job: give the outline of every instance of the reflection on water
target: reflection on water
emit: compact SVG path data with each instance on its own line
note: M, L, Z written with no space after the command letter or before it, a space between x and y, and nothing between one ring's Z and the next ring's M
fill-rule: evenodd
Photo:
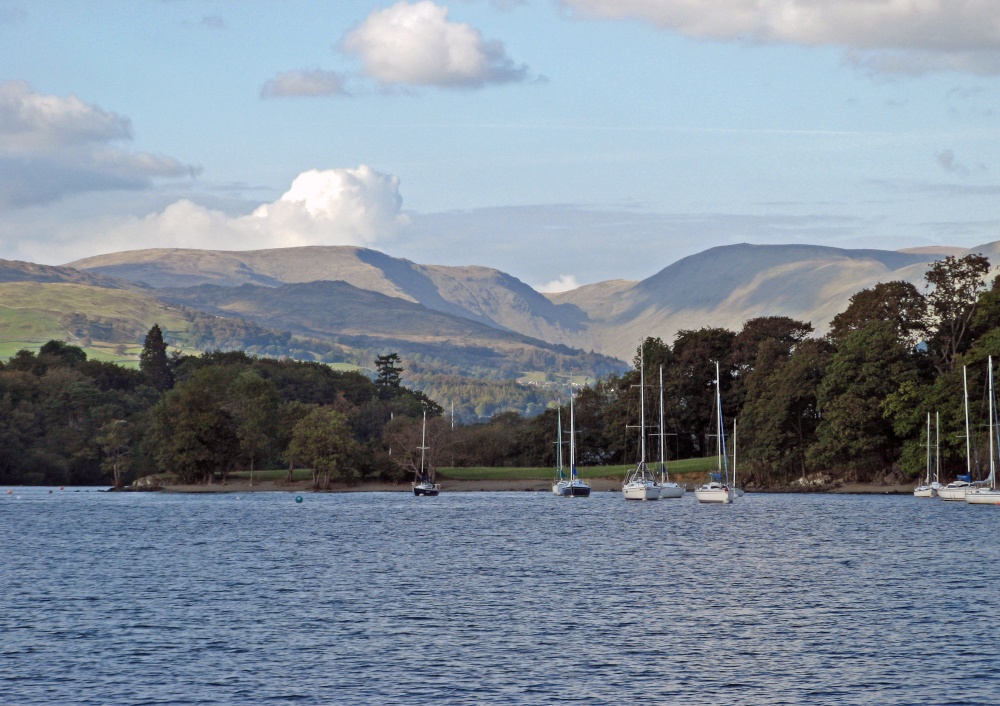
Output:
M994 704L1000 702L995 623L984 618L1000 607L1000 509L894 496L748 495L731 506L698 505L693 499L627 504L618 493L598 493L588 499L561 499L549 493L444 493L437 498L415 498L405 493L307 494L299 505L292 494L208 495L122 494L20 488L0 496L0 536L5 540L0 578L0 704L398 704L669 703L702 704Z

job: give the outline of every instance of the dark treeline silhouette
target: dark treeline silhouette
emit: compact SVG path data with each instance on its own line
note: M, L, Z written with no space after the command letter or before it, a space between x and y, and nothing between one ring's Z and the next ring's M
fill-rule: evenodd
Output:
M740 475L749 486L775 487L810 476L859 482L902 481L922 473L926 459L926 414L939 414L943 482L966 469L964 374L967 370L972 433L969 442L973 468L986 467L987 357L1000 353L1000 278L983 285L990 263L980 254L938 261L927 271L925 291L903 281L883 283L857 293L820 338L809 323L780 316L747 320L739 332L713 327L681 331L669 345L653 335L641 342L646 388L639 390L639 348L631 371L608 375L576 392L577 463L582 466L630 463L637 459L640 393L646 395L650 457L656 456L660 370L662 374L667 455L671 459L713 455L716 447L715 393L716 363L720 365L722 405L729 434L737 421ZM138 477L168 471L186 483L224 480L234 470L311 468L317 488L338 481L406 481L417 467L423 411L428 411L426 463L430 466L552 467L555 463L556 408L532 415L502 410L485 423L452 425L447 413L425 394L403 387L405 364L397 353L378 355L373 379L358 372L337 372L320 363L254 357L243 352L214 352L198 356L168 355L157 326L147 334L139 371L88 359L81 348L51 340L36 354L22 350L0 368L0 484L126 484ZM569 400L561 399L564 428Z

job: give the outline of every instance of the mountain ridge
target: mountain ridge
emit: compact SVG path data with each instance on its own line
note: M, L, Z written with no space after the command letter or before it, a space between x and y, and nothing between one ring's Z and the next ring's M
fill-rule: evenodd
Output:
M1000 241L968 249L936 247L900 251L840 248L805 244L771 245L738 244L714 247L673 262L646 279L597 282L563 293L543 295L512 275L484 266L424 265L374 250L352 246L319 246L253 251L167 250L128 251L86 258L66 265L88 272L146 284L156 289L188 287L194 283L227 286L242 284L273 288L312 281L338 281L503 331L629 360L639 341L652 334L670 342L677 331L714 325L738 330L747 319L777 314L810 322L820 334L856 291L898 278L921 286L928 265L946 255L980 251L995 260L1000 253Z

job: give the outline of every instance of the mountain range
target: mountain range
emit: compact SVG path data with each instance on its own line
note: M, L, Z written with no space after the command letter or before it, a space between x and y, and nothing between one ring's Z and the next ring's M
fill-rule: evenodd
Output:
M413 306L484 326L497 338L510 333L629 361L643 337L656 335L669 343L679 330L715 326L738 330L749 317L780 315L811 322L820 334L857 291L888 280L905 280L921 287L928 264L947 255L979 252L997 261L1000 241L973 248L929 248L900 251L845 249L812 245L735 245L716 247L677 261L642 281L613 280L587 285L564 293L543 295L509 274L490 268L423 265L365 248L336 246L233 252L190 250L142 250L102 255L68 263L72 269L156 288L161 298L201 309L243 316L265 326L277 326L319 335L338 327L369 334L416 335L433 327L426 317L415 317ZM318 330L296 312L296 301L310 301L308 310L353 311L354 324L331 320ZM358 292L314 284L337 281L385 297L378 305ZM383 314L390 309L400 317L390 325Z
M905 280L921 287L928 264L945 256L976 252L1000 260L1000 241L973 248L930 248L899 251L836 248L811 245L734 245L717 247L680 259L642 281L609 280L545 296L509 274L488 267L424 265L366 248L337 246L238 251L147 249L98 255L57 267L0 260L0 341L23 341L61 331L78 338L109 331L101 340L131 342L154 321L168 321L177 340L193 348L254 346L264 354L308 353L324 361L362 361L376 351L397 350L423 371L478 375L490 370L505 378L527 370L564 375L596 376L625 369L641 339L652 335L671 343L677 331L712 326L739 330L747 319L775 314L811 322L820 334L857 291L888 280Z

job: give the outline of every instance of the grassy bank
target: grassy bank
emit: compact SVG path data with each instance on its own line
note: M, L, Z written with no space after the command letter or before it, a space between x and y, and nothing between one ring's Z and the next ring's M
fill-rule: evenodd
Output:
M476 481L481 480L537 480L552 479L556 472L551 468L501 468L497 467L475 468L442 467L438 469L438 476L443 479ZM717 458L695 458L668 463L668 469L672 478L676 476L678 480L701 481L707 472L716 468ZM603 478L622 478L631 465L613 465L615 466L578 467L578 474L582 479ZM649 464L652 469L657 464Z

